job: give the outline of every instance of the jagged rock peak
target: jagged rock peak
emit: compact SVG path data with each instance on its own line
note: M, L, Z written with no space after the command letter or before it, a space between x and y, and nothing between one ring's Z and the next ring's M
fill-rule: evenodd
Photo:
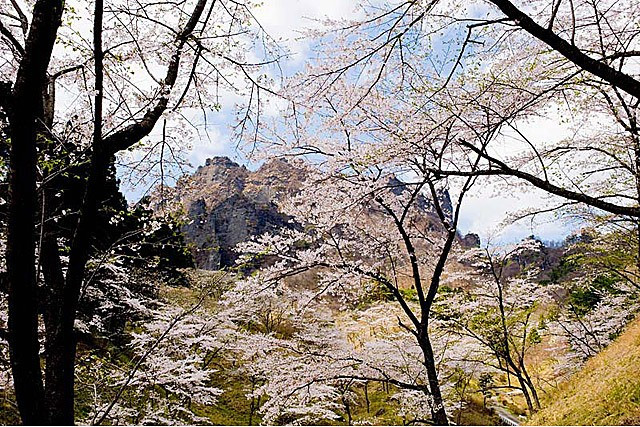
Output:
M229 158L225 156L218 156L211 158L207 158L205 162L205 167L214 166L228 167L229 168L236 167L240 167L240 165ZM199 169L203 167L200 165Z
M185 209L190 220L183 228L187 241L193 245L192 252L197 266L206 269L214 269L233 265L237 257L233 249L237 243L242 242L262 233L288 226L288 218L278 210L276 202L298 190L306 178L304 168L289 160L276 158L266 161L257 171L252 171L226 157L214 157L206 160L204 165L199 167L195 174L185 180L184 185L178 188L177 194Z
M463 247L468 248L479 248L481 244L481 241L479 235L475 233L467 233L465 236L460 239L460 242Z

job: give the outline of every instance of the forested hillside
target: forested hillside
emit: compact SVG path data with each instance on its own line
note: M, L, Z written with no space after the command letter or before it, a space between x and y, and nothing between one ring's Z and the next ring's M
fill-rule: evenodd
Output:
M640 3L629 0L336 1L168 0L11 0L0 4L0 423L35 425L418 425L629 424L638 422L640 273Z

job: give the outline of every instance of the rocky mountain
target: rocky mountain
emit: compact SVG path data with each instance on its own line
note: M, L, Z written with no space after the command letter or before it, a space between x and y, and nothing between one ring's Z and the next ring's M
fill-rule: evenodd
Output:
M199 167L193 175L180 180L173 191L173 201L181 204L188 219L183 227L186 240L191 246L195 263L198 268L212 270L234 265L239 255L232 250L239 243L266 232L292 225L286 215L278 210L276 202L300 189L307 176L304 169L294 162L281 158L268 161L255 171L251 171L226 157L215 157L206 160L205 165ZM431 201L421 195L417 201L418 207L424 211L427 217L435 215ZM401 194L408 189L399 179L391 178L389 184L395 193ZM446 190L440 194L443 209L450 212L452 203ZM468 246L480 245L477 236L468 235L460 240L461 244Z
M251 171L225 157L216 157L206 160L205 165L199 167L193 175L178 182L174 192L176 201L182 204L189 220L183 228L187 242L191 245L195 263L198 268L212 270L234 265L238 255L232 249L239 243L265 232L288 226L288 218L277 210L276 202L286 195L293 193L300 187L304 179L304 171L283 158L268 161L256 171Z

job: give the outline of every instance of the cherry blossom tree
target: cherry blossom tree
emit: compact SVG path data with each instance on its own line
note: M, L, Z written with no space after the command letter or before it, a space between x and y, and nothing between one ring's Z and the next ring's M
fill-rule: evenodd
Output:
M106 421L124 423L156 423L165 424L207 422L206 418L196 415L193 405L212 406L223 390L210 385L212 376L218 369L211 363L226 346L225 339L229 339L228 329L223 320L207 312L179 308L165 305L151 313L151 321L146 321L142 332L133 334L131 345L135 355L135 363L127 370L120 370L113 376L111 387L104 391L116 390L116 393L104 393L100 398L104 403L98 405L88 419L93 423L100 424Z
M204 277L189 277L193 282L192 287L181 291L185 296L177 302L175 296L171 298L167 295L147 297L130 292L110 299L98 298L104 319L100 315L78 323L78 330L89 335L95 340L108 338L105 312L113 316L113 309L107 306L117 304L129 305L132 309L127 313L128 327L111 347L95 346L80 353L77 363L77 383L78 403L83 423L95 425L106 423L140 423L189 424L211 422L208 418L201 416L202 408L215 405L223 390L213 385L213 375L219 371L219 361L233 355L228 351L236 337L233 326L216 306L215 302L228 280L223 273ZM116 279L125 283L127 273L122 272ZM104 279L103 287L110 282ZM115 288L120 285L114 283L110 286Z
M461 201L470 184L468 180L453 208L445 207L435 181L425 177L424 181L407 184L399 181L382 163L363 168L366 152L363 148L358 159L340 168L316 171L306 187L289 201L286 209L304 229L283 230L279 235L265 235L255 242L241 247L244 253L276 258L273 264L262 272L264 283L275 285L284 278L296 276L304 272L314 272L317 276L315 287L317 295L335 295L346 309L376 287L381 287L391 294L403 310L403 315L397 318L399 325L413 336L422 354L423 379L409 387L426 393L432 401L431 416L438 424L447 422L434 356L428 329L429 311L438 289L441 274L457 235L456 225ZM413 309L400 287L409 285L417 294L418 307ZM320 199L313 196L320 184L326 196ZM427 200L421 193L422 188L429 188L433 197ZM432 276L429 281L423 283L422 274ZM433 210L429 214L426 206L431 206Z
M477 270L468 289L458 287L452 289L447 298L441 302L439 315L445 326L476 342L476 352L471 355L472 359L484 364L496 372L506 373L507 384L495 387L513 388L521 391L531 413L540 408L537 386L529 371L527 362L529 350L540 342L539 322L547 304L551 303L551 291L535 279L539 271L535 268L513 275L508 273L510 264L517 262L517 258L539 252L542 245L538 240L526 239L513 247L488 249L472 249L461 255L461 262L469 264ZM512 383L512 376L518 381Z
M270 274L262 270L245 280L239 282L223 296L229 317L238 327L238 338L229 349L240 362L240 373L247 378L247 398L251 402L249 419L254 420L260 415L263 422L300 424L315 423L331 420L352 423L367 421L375 422L375 418L355 418L355 407L367 405L370 384L377 384L385 390L395 410L394 414L408 424L431 422L434 403L430 393L425 393L423 381L428 375L423 352L414 335L405 329L398 320L406 315L398 302L370 297L382 291L374 286L369 292L334 290L319 294L315 280L298 273L275 285ZM431 338L435 351L439 377L444 378L441 387L446 413L461 410L466 402L457 395L456 383L450 379L462 372L480 373L489 369L480 362L470 360L477 347L472 339L447 332L446 325L433 318ZM267 312L277 313L278 326L267 331L265 319L274 319ZM403 290L411 307L417 308L417 300L409 290ZM354 301L364 301L365 308L354 308ZM280 266L271 272L284 272Z
M349 395L348 389L341 392L337 386L340 379L334 378L341 370L336 365L347 366L355 363L346 356L340 364L341 355L347 354L347 343L340 331L335 328L328 307L314 303L314 292L285 285L274 287L262 281L262 273L237 281L232 288L223 294L221 303L225 308L220 314L234 325L235 340L228 348L239 365L237 374L246 380L246 397L250 402L248 421L249 426L260 416L263 422L274 423L312 424L324 420L336 420L340 418L338 411L343 397L347 399Z

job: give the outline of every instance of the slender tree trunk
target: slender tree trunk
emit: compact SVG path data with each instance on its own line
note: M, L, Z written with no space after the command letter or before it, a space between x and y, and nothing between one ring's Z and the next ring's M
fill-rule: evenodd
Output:
M70 372L68 366L63 363L63 359L68 356L68 350L69 342L64 335L63 326L61 321L62 317L64 278L59 257L59 250L54 236L46 235L43 241L42 255L43 259L43 271L47 286L50 290L50 295L45 307L44 317L46 334L45 351L45 361L46 365L45 374L45 399L49 423L56 425L69 425L74 423L73 371Z
M343 394L342 398L343 406L345 407L345 411L347 415L347 417L348 425L351 426L352 424L352 415L350 405L348 401Z
M42 228L43 234L42 238L41 257L42 271L45 283L43 296L47 300L43 301L43 316L45 327L45 401L49 422L56 424L65 424L72 423L74 419L59 419L60 409L68 405L63 404L65 397L59 386L65 373L59 369L59 364L55 362L60 356L61 345L58 341L60 336L60 320L61 314L60 309L63 303L62 298L64 286L64 277L56 235L46 224ZM51 204L43 204L45 211L44 218L50 218L54 208ZM43 189L43 198L47 190Z
M365 382L364 385L364 394L366 406L367 415L368 414L370 413L370 402L368 392L368 382Z
M516 373L513 375L515 375L519 382L521 391L522 391L526 401L527 407L530 412L531 413L536 412L535 411L531 397L531 396L527 387L526 381L520 373Z
M520 389L524 395L527 406L530 412L531 413L536 412L532 401L530 392L528 386L527 380L524 376L521 367L517 365L512 358L510 353L504 353L502 356L504 357L506 365L504 368L508 375L511 373L516 377L520 386Z
M527 386L528 387L532 397L535 404L535 410L539 410L541 407L540 402L536 388L526 368L523 357L520 359L521 371Z
M47 409L51 425L72 425L74 421L74 371L76 342L73 336L73 330L64 323L58 323L53 331L47 334L46 380L47 382L46 393Z
M253 393L255 393L254 392L256 388L256 382L254 378L252 376L251 381L251 398L249 416L248 425L251 426L253 425L253 417L256 410L256 399Z
M446 426L449 425L448 418L445 409L443 400L431 343L426 331L423 331L420 335L420 345L423 352L424 360L424 364L427 371L429 390L432 400L432 404L431 413L434 424Z

